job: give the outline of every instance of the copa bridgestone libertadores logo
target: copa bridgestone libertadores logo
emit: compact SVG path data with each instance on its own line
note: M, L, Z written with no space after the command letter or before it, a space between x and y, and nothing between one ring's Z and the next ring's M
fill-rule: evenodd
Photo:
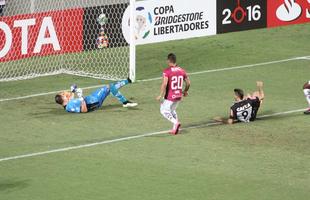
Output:
M131 22L130 17L131 12L130 5L126 10L123 16L122 25L122 32L128 43L130 42L130 27L133 26L134 36L136 45L137 44L144 44L161 42L166 41L211 35L216 34L216 0L206 2L205 0L191 0L191 4L183 4L179 2L179 0L156 0L152 1L140 1L136 2L134 22Z
M140 38L144 39L148 37L150 33L150 25L151 25L153 21L152 16L150 12L146 11L144 7L138 7L136 8L137 16L136 14L135 31L135 35L136 39ZM127 25L130 25L130 20L128 22L129 24Z
M134 22L134 36L136 40L143 40L150 36L152 25L154 20L152 15L146 8L142 6L138 6L137 8L136 6L136 18ZM123 19L122 26L123 34L126 40L126 41L130 41L129 35L130 31L130 27L131 23L130 18L130 9L127 9L124 14Z

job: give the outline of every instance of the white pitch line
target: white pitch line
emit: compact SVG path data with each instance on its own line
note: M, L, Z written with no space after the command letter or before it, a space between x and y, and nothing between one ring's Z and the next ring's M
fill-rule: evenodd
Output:
M310 60L310 56L302 56L304 57L299 57L299 59L301 59Z
M225 71L235 70L240 69L251 68L255 67L268 65L282 63L286 62L300 60L305 58L300 57L296 57L294 58L293 58L282 60L273 61L261 63L245 65L241 66L239 66L224 68L216 69L212 70L208 70L196 72L190 73L190 75L196 75L200 74L209 73Z
M0 99L0 102L10 101L15 100L19 100L26 99L34 97L44 96L54 94L65 91L65 88L64 90L54 91L42 93L34 94L25 96L17 97L12 98ZM103 85L93 85L95 86L91 86L82 88L83 89L89 89L98 88L102 86Z
M224 68L209 70L201 71L190 73L188 74L191 75L195 75L207 73L212 73L217 72L234 70L262 66L280 63L288 62L298 60L307 59L310 57L308 56L304 56L302 57L296 57L288 59L279 60L267 62L253 64L238 66ZM64 90L41 93L23 96L17 97L12 98L0 99L0 103L1 102L16 100L28 99L29 98L43 96L48 95L55 94L59 92L66 90L64 88ZM147 82L151 81L160 80L161 78L162 77L158 77L154 78L141 80L137 80L137 82ZM103 85L93 85L95 86L91 86L83 88L81 89L91 89L100 87Z
M20 155L9 157L0 158L0 162L4 162L7 161L20 159L25 158L35 157L45 155L59 152L63 152L80 149L86 148L107 144L120 142L125 141L142 138L145 137L158 135L168 133L169 131L170 130L166 130L162 131L147 133L139 135L124 137L119 138L110 140L106 140L98 142L80 145L62 148L45 151L39 152ZM306 109L297 109L299 110L294 110L276 113L265 115L258 117L258 119L266 118L274 116L278 116L283 115L295 113L304 111ZM219 122L211 122L213 123L209 123L202 125L191 126L189 127L183 128L180 130L203 128L207 127L222 124Z

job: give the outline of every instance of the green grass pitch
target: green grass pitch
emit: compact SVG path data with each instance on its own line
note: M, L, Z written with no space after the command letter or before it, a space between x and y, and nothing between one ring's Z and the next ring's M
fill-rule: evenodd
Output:
M310 134L309 117L298 111L290 114L267 117L250 124L220 125L187 129L177 136L163 134L68 151L0 162L0 200L173 200L308 200L310 196ZM54 103L54 94L25 99L0 102L0 159L20 155L110 140L170 129L171 125L159 115L159 104L154 100L159 90L160 80L139 82L121 90L124 94L140 104L136 109L124 109L114 99L109 98L102 109L92 113L78 115L65 113L63 109ZM189 73L286 59L303 56L310 56L310 25L301 25L251 31L141 46L137 47L137 74L139 80L160 77L167 53L174 52L178 55L178 61ZM247 68L191 75L192 86L189 97L183 101L178 110L184 128L209 124L215 116L226 116L232 101L232 90L239 86L249 92L255 90L255 80L261 80L265 82L266 99L258 115L271 115L275 113L301 109L307 106L302 91L302 84L310 79L310 60L299 59L286 62L270 64ZM64 89L77 82L81 87L97 85L104 81L65 75L60 75L21 81L0 83L0 99L9 98ZM91 90L84 90L86 95Z

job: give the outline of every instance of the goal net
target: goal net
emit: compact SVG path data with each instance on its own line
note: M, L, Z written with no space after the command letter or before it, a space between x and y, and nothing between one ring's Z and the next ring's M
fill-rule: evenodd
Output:
M34 0L0 0L4 2L0 10L0 81L4 81L26 79L43 76L59 74L70 74L110 80L116 80L130 77L135 80L135 49L134 45L129 45L122 32L122 19L124 13L130 4L134 4L135 0Z

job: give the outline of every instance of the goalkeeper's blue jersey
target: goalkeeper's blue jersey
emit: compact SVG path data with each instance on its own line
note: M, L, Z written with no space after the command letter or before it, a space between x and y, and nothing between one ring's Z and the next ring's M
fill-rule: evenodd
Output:
M97 109L102 106L103 103L106 98L110 93L110 89L106 86L102 87L103 88L98 89L89 95L84 98L87 108L88 112L95 111L93 110ZM67 112L76 113L80 113L83 99L71 99L65 107L65 109Z
M65 108L66 111L69 112L76 113L80 113L81 111L82 100L78 99L73 99L69 101Z

